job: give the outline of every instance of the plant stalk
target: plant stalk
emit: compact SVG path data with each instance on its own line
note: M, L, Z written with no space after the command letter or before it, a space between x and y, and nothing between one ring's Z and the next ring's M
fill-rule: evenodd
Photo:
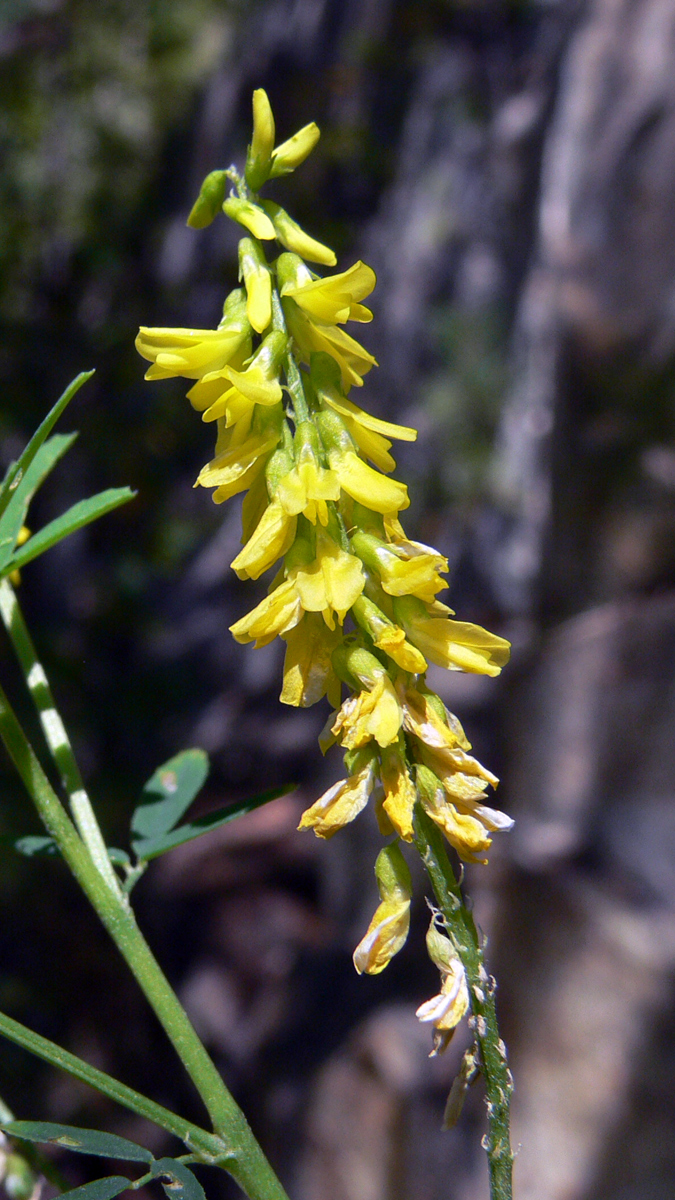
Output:
M107 849L82 778L69 738L59 713L45 672L39 660L14 589L8 579L0 581L0 615L7 630L41 723L47 746L60 774L62 785L68 796L71 812L80 835L90 852L92 859L111 890L121 896L121 888L109 858Z
M50 784L0 686L0 735L48 831L57 843L66 862L131 969L194 1083L207 1109L216 1133L224 1143L228 1161L223 1164L252 1200L289 1200L251 1131L244 1115L225 1085L137 925L127 899L112 892L91 859L89 852Z
M481 1055L481 1066L485 1081L489 1132L484 1143L488 1157L491 1200L512 1200L512 1172L513 1156L510 1143L510 1099L513 1089L513 1081L508 1065L505 1045L499 1035L495 1003L496 983L486 973L478 933L472 916L466 907L446 852L441 833L418 803L415 811L414 832L415 844L429 876L448 933L455 944L466 973L472 1012L470 1020Z

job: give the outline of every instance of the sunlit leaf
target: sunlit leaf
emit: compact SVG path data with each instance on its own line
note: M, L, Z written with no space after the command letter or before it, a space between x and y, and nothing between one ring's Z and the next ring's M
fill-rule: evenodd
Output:
M203 1188L192 1172L183 1164L170 1158L164 1158L154 1162L151 1169L154 1177L159 1178L166 1194L172 1200L206 1200Z
M3 573L19 569L72 533L132 499L135 494L131 489L126 487L110 489L73 505L68 511L49 523L33 536L19 549L13 555L1 569Z
M69 385L35 432L17 461L10 464L0 488L0 515L5 511L10 497L16 489L60 416L82 385L92 377L94 371L80 373Z
M21 476L17 475L13 493L0 519L0 571L4 571L14 551L21 528L24 524L30 501L47 476L76 439L77 434L51 436L39 449L30 465Z
M33 1142L55 1144L76 1152L110 1158L149 1163L154 1161L152 1153L146 1149L122 1137L93 1130L49 1122L36 1122L19 1120L7 1123L0 1123L0 1128L13 1137Z
M209 759L204 750L196 748L181 752L159 767L144 786L141 800L132 817L131 826L134 848L139 839L154 838L169 831L185 813L205 782L209 769Z
M268 790L250 799L217 810L197 818L192 821L155 838L147 838L134 842L134 849L139 859L150 860L182 844L211 831L293 790L293 785Z

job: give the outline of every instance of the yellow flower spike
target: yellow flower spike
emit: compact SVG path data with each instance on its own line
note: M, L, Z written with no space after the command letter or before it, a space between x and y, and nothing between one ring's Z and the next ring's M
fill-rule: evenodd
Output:
M264 200L261 205L273 231L272 236L276 237L285 248L312 262L330 266L336 265L337 260L334 251L308 235L289 215L279 204L269 200Z
M267 213L258 205L250 201L231 195L223 203L223 210L227 216L247 229L253 236L262 240L274 240L277 236L275 227Z
M331 468L339 479L340 485L355 501L380 514L407 508L410 503L406 486L381 474L368 465L356 454L354 444L340 416L335 412L325 411L318 414L316 418Z
M202 229L211 224L220 210L224 199L227 186L227 172L223 170L214 170L207 175L201 186L199 195L193 206L186 223L190 227L194 229Z
M294 583L306 611L322 613L326 623L330 628L334 628L334 615L336 615L340 624L363 589L365 579L361 562L354 556L342 550L328 533L317 527L316 536L316 554L314 560L294 562L288 570L288 576Z
M298 130L290 139L288 139L273 150L270 178L277 178L288 174L302 164L314 148L320 137L320 131L316 123L312 122Z
M430 615L424 603L413 596L406 596L394 601L396 615L411 641L435 664L449 669L497 676L510 657L510 644L507 640L473 624Z
M464 967L452 943L436 929L435 922L436 918L432 916L430 928L427 937L427 948L431 959L439 969L441 974L441 992L420 1006L415 1013L420 1022L433 1022L433 1048L430 1056L433 1057L443 1052L447 1047L457 1026L469 1009L468 987Z
M375 288L376 278L373 270L360 261L344 272L324 278L314 279L297 255L285 254L277 260L277 272L281 296L290 296L309 318L323 324L342 324L349 320L368 322L372 320L372 312L359 303Z
M239 277L244 280L247 297L247 315L250 323L257 333L263 333L272 320L272 283L270 271L261 248L257 242L249 238L242 238L239 243L238 253L239 257Z
M255 530L240 553L235 558L230 565L240 579L256 579L277 561L291 546L295 537L297 518L287 514L277 500L271 502L261 518Z
M276 637L287 633L296 626L303 616L302 606L295 590L288 581L284 581L257 605L253 610L230 627L230 631L237 642L244 644L254 641L257 648L267 645Z
M302 361L309 364L313 353L325 352L335 359L340 369L343 388L348 389L353 385L362 386L364 375L377 365L376 359L344 331L336 326L313 323L290 297L283 297L282 305L288 329L295 342Z
M393 597L413 594L421 599L433 601L436 593L448 586L438 572L448 570L447 559L435 552L427 554L416 554L409 558L400 550L388 545L372 534L357 530L351 538L352 548L369 570L376 572L384 591Z
M298 707L309 707L328 695L329 701L339 703L340 691L340 682L334 670L331 657L341 638L340 629L330 630L319 613L308 612L292 630L283 634L286 645L281 702Z
M406 640L404 631L390 621L375 603L362 594L352 607L351 613L357 623L372 639L376 647L384 651L402 670L415 674L423 673L427 667L427 662L423 655Z
M383 809L397 834L405 841L410 842L413 838L413 814L417 793L401 748L401 740L383 750L382 755L380 776L385 795Z
M412 893L412 883L409 870L397 843L393 843L379 852L375 866L375 871L381 902L376 910L366 933L354 951L353 960L357 973L379 974L404 945L408 935L410 920L410 905Z
M254 90L252 99L253 115L253 135L248 151L245 170L246 181L251 191L257 192L270 176L275 136L275 123L269 100L264 88Z
M192 379L200 379L209 372L220 370L229 362L251 335L251 327L246 312L246 298L242 289L236 289L228 298L225 307L223 320L217 330L174 329L141 327L135 343L138 353L153 364L146 373L145 378L151 380L181 376Z
M318 837L326 839L331 837L346 825L356 818L366 805L373 789L376 779L377 759L365 750L353 763L353 771L348 778L333 785L307 810L303 813L298 829L312 828Z
M325 527L328 522L327 502L340 500L340 485L335 473L321 466L319 459L321 448L316 427L310 420L298 423L294 441L295 464L279 481L274 493L289 514L303 513L313 525L318 520Z

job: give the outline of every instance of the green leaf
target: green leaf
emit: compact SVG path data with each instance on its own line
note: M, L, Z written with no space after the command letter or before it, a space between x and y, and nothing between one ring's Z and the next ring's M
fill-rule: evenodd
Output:
M70 384L39 426L17 461L10 464L0 489L0 515L5 511L10 497L27 471L58 419L82 385L96 373L92 371L80 373Z
M2 574L21 568L70 534L132 499L136 495L129 487L110 489L73 505L66 513L52 521L32 537L19 549L2 568Z
M71 1200L111 1200L130 1187L132 1181L122 1176L109 1176L61 1193L59 1199L67 1197Z
M20 838L14 842L14 846L15 850L27 857L42 856L58 857L60 853L57 844L54 839L48 836L33 835Z
M161 1179L163 1189L170 1200L206 1200L203 1188L192 1172L183 1164L170 1158L164 1158L153 1162L151 1170L152 1174L155 1178L168 1177L168 1183Z
M181 752L159 767L144 786L141 800L132 817L131 826L134 844L138 839L153 838L168 832L185 813L204 784L209 771L209 759L204 750L196 748Z
M150 1151L122 1137L97 1131L49 1122L20 1121L0 1123L0 1128L13 1137L33 1142L54 1144L81 1153L146 1163L154 1163L154 1157Z
M113 864L124 866L130 865L130 858L128 853L121 849L114 847L107 847L108 856Z
M275 799L294 790L294 785L268 790L252 798L205 815L164 834L153 838L142 839L134 842L134 850L140 860L148 861L182 844L211 831Z
M17 476L17 484L9 502L0 519L0 570L4 569L14 551L19 533L24 524L30 501L47 476L76 439L77 433L68 435L54 435L40 447L31 463L22 476Z

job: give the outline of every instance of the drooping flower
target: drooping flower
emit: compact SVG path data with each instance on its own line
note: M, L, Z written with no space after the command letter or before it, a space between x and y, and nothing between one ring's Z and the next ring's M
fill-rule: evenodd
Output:
M244 370L235 369L234 365L227 365L219 371L209 372L191 389L188 395L194 407L203 413L203 421L210 422L225 416L227 425L231 425L253 410L253 405L274 406L282 400L282 391L279 381L280 365L287 346L287 338L279 331L272 331L265 338L254 356Z
M416 1015L421 1022L434 1022L432 1058L447 1048L457 1026L470 1007L466 975L463 965L451 941L436 928L436 919L433 915L427 937L427 949L432 960L439 969L441 976L441 992L417 1008Z
M357 530L352 535L352 548L368 568L376 573L385 592L392 596L414 595L421 599L433 601L437 593L448 586L439 573L448 569L448 561L437 552L408 555L396 546L391 546L372 534Z
M363 589L365 578L360 560L342 549L329 533L317 525L313 550L311 541L297 537L292 553L287 558L287 573L300 598L305 611L321 613L327 625L333 629L335 615L341 625L349 610Z
M410 920L410 905L412 893L412 883L409 870L397 843L392 843L379 852L375 865L375 871L381 902L376 910L366 933L357 946L353 955L354 965L358 973L379 974L404 945L408 935Z
M332 663L332 654L339 644L341 637L339 627L331 630L318 612L307 612L297 624L282 632L286 645L283 678L283 686L280 698L283 703L299 707L309 707L327 695L330 704L337 706L340 702L341 684ZM295 589L289 584L293 592L297 596Z
M431 662L451 670L460 670L494 676L498 675L510 657L510 646L509 642L477 625L432 615L422 600L412 595L398 597L394 601L394 610L397 618L409 638Z
M376 782L376 760L371 751L366 748L354 755L350 765L351 772L348 778L333 785L309 808L303 813L298 829L312 828L319 838L329 838L357 817L366 805Z
M283 298L282 305L289 332L295 341L302 361L309 365L313 352L326 352L334 358L340 369L343 386L347 389L353 385L362 386L363 378L377 363L374 357L354 339L337 326L313 322L289 296Z

